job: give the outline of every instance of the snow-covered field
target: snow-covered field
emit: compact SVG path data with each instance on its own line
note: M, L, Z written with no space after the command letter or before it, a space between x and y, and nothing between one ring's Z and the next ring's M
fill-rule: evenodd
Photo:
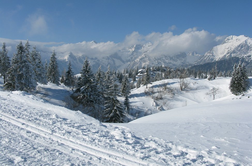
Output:
M62 86L58 87L52 84L46 85L41 85L37 88L40 92L36 96L23 92L18 91L10 92L2 91L2 79L0 79L0 165L252 165L252 93L251 91L244 96L238 97L231 95L228 88L230 78L219 78L213 81L189 79L190 87L188 90L181 92L177 91L178 85L178 80L165 80L153 83L149 86L158 87L165 83L174 89L175 95L172 95L164 93L162 99L155 101L149 96L144 95L145 87L138 88L132 91L130 101L133 109L144 109L153 112L163 111L153 115L140 118L127 124L103 124L92 118L77 111L72 111L63 107L64 103L60 100L66 100L66 95L70 94L67 89ZM216 100L212 101L212 96L206 95L212 87L219 88L219 92L216 96Z

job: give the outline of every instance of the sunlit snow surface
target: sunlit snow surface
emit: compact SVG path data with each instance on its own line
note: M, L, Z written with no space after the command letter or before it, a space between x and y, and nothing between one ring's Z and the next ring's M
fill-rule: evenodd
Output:
M202 87L203 92L198 92L194 89L195 94L190 94L190 90L179 94L172 99L176 103L173 107L183 107L160 112L147 117L141 118L123 126L107 124L103 124L92 118L77 111L72 111L62 107L63 103L59 101L66 98L63 96L69 94L68 90L62 86L58 87L49 84L44 86L40 85L39 92L36 96L23 92L18 91L10 92L2 91L2 79L0 86L0 165L212 165L236 165L234 164L248 165L252 163L252 152L250 147L252 147L252 120L251 108L252 97L251 92L242 97L236 97L230 94L225 87L229 79L220 79L216 80L216 85L223 88L217 100L209 102L211 97L207 96L200 105L201 100L190 104L191 98L203 97L206 91L210 89L206 80L195 80L191 79L190 82L195 82ZM154 102L149 96L136 97L129 98L133 107L139 107L147 101ZM153 104L145 104L144 110L147 108L151 110L156 109L157 105ZM132 92L131 97L136 93L141 93L144 87ZM211 85L215 85L215 81L212 81ZM173 83L174 88L178 83ZM183 100L188 100L185 105ZM168 80L175 82L177 80Z

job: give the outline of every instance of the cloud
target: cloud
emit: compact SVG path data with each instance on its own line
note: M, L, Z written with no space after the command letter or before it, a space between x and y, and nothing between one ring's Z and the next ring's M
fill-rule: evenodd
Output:
M225 37L221 36L217 36L208 32L204 30L197 30L197 28L191 28L186 30L182 33L178 35L175 35L171 32L160 33L158 32L154 32L147 35L142 35L138 32L133 32L125 37L123 41L119 43L115 43L110 41L97 43L93 42L89 42L85 41L77 43L70 43L66 44L49 42L51 43L38 42L30 41L31 46L36 46L39 50L44 51L50 52L55 49L59 58L61 59L66 57L71 51L75 56L80 56L84 55L88 57L96 58L105 57L111 55L117 52L119 54L123 54L124 57L130 55L127 53L128 49L134 45L138 44L145 45L144 49L140 50L140 53L146 53L146 50L149 56L154 57L165 55L173 56L182 52L191 52L195 51L200 54L204 54L207 50L208 51L213 47L219 44L223 41ZM12 52L15 52L15 48L20 40L15 40L12 45ZM12 42L5 39L0 38L0 42L5 41L7 46ZM36 19L39 23L40 17L36 16ZM23 45L24 43L27 41L23 41Z
M173 25L169 27L169 30L173 31L174 30L177 28L175 25Z
M84 55L90 57L103 57L111 55L119 51L119 55L124 53L119 50L124 50L137 44L146 45L145 49L141 49L142 53L148 50L148 55L153 57L156 56L168 55L172 56L178 54L182 52L192 52L196 51L200 54L204 54L207 50L208 51L213 47L219 44L223 41L224 37L212 34L207 31L203 30L197 30L197 28L191 28L186 30L181 34L175 35L171 32L160 33L158 32L154 32L147 35L142 35L138 32L133 32L125 37L124 41L119 43L109 42L111 41L98 43L85 41L77 43L64 44L59 46L52 47L55 51L60 52L71 52L75 55L79 56Z
M202 54L209 50L214 46L221 43L223 41L223 37L220 37L210 33L204 30L199 31L197 28L192 28L185 30L182 34L178 35L175 35L171 32L160 33L158 32L154 32L145 36L141 35L137 32L134 32L130 35L126 36L125 42L124 40L125 45L134 44L139 44L148 43L149 46L151 51L149 52L150 56L167 55L174 55L183 52L191 52L195 51L201 54Z
M48 28L47 22L45 16L38 13L35 13L31 15L26 19L26 23L24 27L23 26L23 31L24 31L29 34L28 35L32 36L39 35L43 35L47 34Z

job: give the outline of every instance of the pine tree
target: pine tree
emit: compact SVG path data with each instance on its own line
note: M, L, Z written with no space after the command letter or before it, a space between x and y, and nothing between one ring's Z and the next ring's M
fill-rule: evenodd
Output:
M147 67L146 72L146 74L144 78L144 85L146 85L146 88L147 86L151 81L151 72L149 67Z
M137 82L136 87L139 88L141 86L142 80L139 76Z
M74 85L74 74L72 70L71 63L70 61L68 64L68 69L65 73L65 79L64 84L69 87L73 87Z
M108 66L108 68L105 74L104 85L104 91L108 90L110 85L111 85L111 80L112 82L111 78L111 74L112 75L110 70L110 66Z
M13 91L16 89L16 85L17 69L17 65L18 63L17 58L17 54L15 54L12 59L11 66L7 71L6 76L7 76L6 79L4 86L5 91L6 90Z
M13 90L30 91L36 88L36 82L34 78L34 74L32 66L29 60L28 61L29 52L27 51L28 47L25 48L22 43L21 41L20 43L17 47L17 52L13 57L11 66L7 72L8 75L7 80L4 86L5 89L8 90Z
M214 80L217 76L218 71L217 70L217 65L216 63L215 67L212 68L209 72L208 80L211 81L209 80Z
M122 83L121 92L121 94L125 97L129 95L130 91L130 84L128 79L127 76L124 76Z
M247 77L245 66L240 64L240 62L238 65L234 65L232 76L230 83L230 84L229 88L232 93L232 94L237 95L238 95L242 94L248 90L250 86L249 84L248 75Z
M43 64L41 60L41 56L39 52L36 50L36 46L35 48L34 46L30 56L30 59L33 66L33 68L35 75L35 80L40 83L45 84L47 83L46 75L46 71Z
M86 113L95 118L100 119L101 117L101 107L100 107L102 100L101 94L98 90L96 84L93 73L92 73L90 65L88 60L86 59L83 66L81 73L81 76L78 81L77 87L73 94L71 95L73 99L77 102L82 104L84 106L85 110Z
M103 116L104 116L103 120L104 122L119 123L123 123L123 120L125 116L124 110L121 103L120 102L117 98L117 96L119 93L118 85L117 85L113 79L112 79L111 83L109 87L105 93L105 97L104 112Z
M3 43L2 50L0 53L0 73L3 77L4 79L4 83L6 82L7 72L10 67L10 60L7 54L8 54L5 43Z
M130 107L129 96L127 96L129 95L125 96L124 105L126 109L127 113L129 113Z
M47 72L47 76L48 82L49 82L59 85L60 77L59 73L57 60L55 51L54 50L51 56L50 61Z
M24 48L21 41L19 45L18 46L18 56L19 60L18 65L18 73L16 82L17 82L16 86L16 90L27 91L29 91L34 90L37 84L35 78L34 70L29 58L30 56L30 50L29 52L30 46L28 40L25 45L25 47Z
M101 65L98 69L98 71L96 73L95 78L98 90L101 92L105 91L104 90L104 72L101 71Z

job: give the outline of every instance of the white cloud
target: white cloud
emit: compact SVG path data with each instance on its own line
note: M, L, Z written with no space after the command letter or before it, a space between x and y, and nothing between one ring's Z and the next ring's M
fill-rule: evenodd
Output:
M167 32L163 33L155 32L149 34L145 36L140 34L137 32L133 32L125 37L124 41L119 43L109 42L111 41L98 43L85 41L77 43L61 44L63 43L56 43L30 42L31 46L36 46L40 50L45 50L49 51L55 50L59 56L59 58L63 58L71 52L76 56L80 56L84 55L90 57L105 57L113 54L123 49L128 48L134 45L139 44L148 44L148 48L144 50L148 50L148 55L150 56L171 55L175 55L182 52L190 52L195 51L201 54L203 54L214 46L221 43L225 37L215 35L208 32L204 30L198 30L195 28L185 30L182 34L175 35L171 32ZM43 21L40 21L41 17L36 16L33 22L37 25L43 25ZM14 51L16 44L18 44L20 40L16 40L12 45L12 51ZM0 39L0 41L5 41L7 45L12 42L5 39ZM33 26L34 32L35 34L36 30L41 26ZM26 42L24 40L23 44Z
M124 42L127 46L129 43L136 44L151 43L151 52L149 53L151 56L164 55L172 55L177 54L181 52L190 52L195 51L202 54L209 50L210 49L214 46L218 44L222 41L223 37L219 37L204 30L199 31L195 28L191 28L186 30L181 34L179 35L175 35L171 32L160 33L158 32L154 32L145 36L141 35L137 32L134 32L130 35L126 36L126 38Z
M47 21L46 20L45 16L38 13L36 13L31 15L26 19L26 23L24 27L23 26L23 31L24 31L30 35L30 36L39 35L43 35L47 33L48 29Z
M210 33L204 30L198 30L195 28L191 28L186 30L180 35L175 35L171 32L160 33L158 32L154 32L145 36L140 34L137 32L133 32L125 37L124 41L119 43L109 42L111 41L98 43L84 41L79 43L75 43L65 44L59 46L51 47L58 52L71 52L75 55L82 56L80 55L85 55L89 57L102 57L111 55L120 50L126 48L130 47L137 44L149 44L148 51L149 56L171 55L175 55L182 52L191 52L195 51L201 54L203 54L214 46L221 43L224 38Z
M176 25L173 25L169 27L169 30L173 31L174 30L177 28Z

